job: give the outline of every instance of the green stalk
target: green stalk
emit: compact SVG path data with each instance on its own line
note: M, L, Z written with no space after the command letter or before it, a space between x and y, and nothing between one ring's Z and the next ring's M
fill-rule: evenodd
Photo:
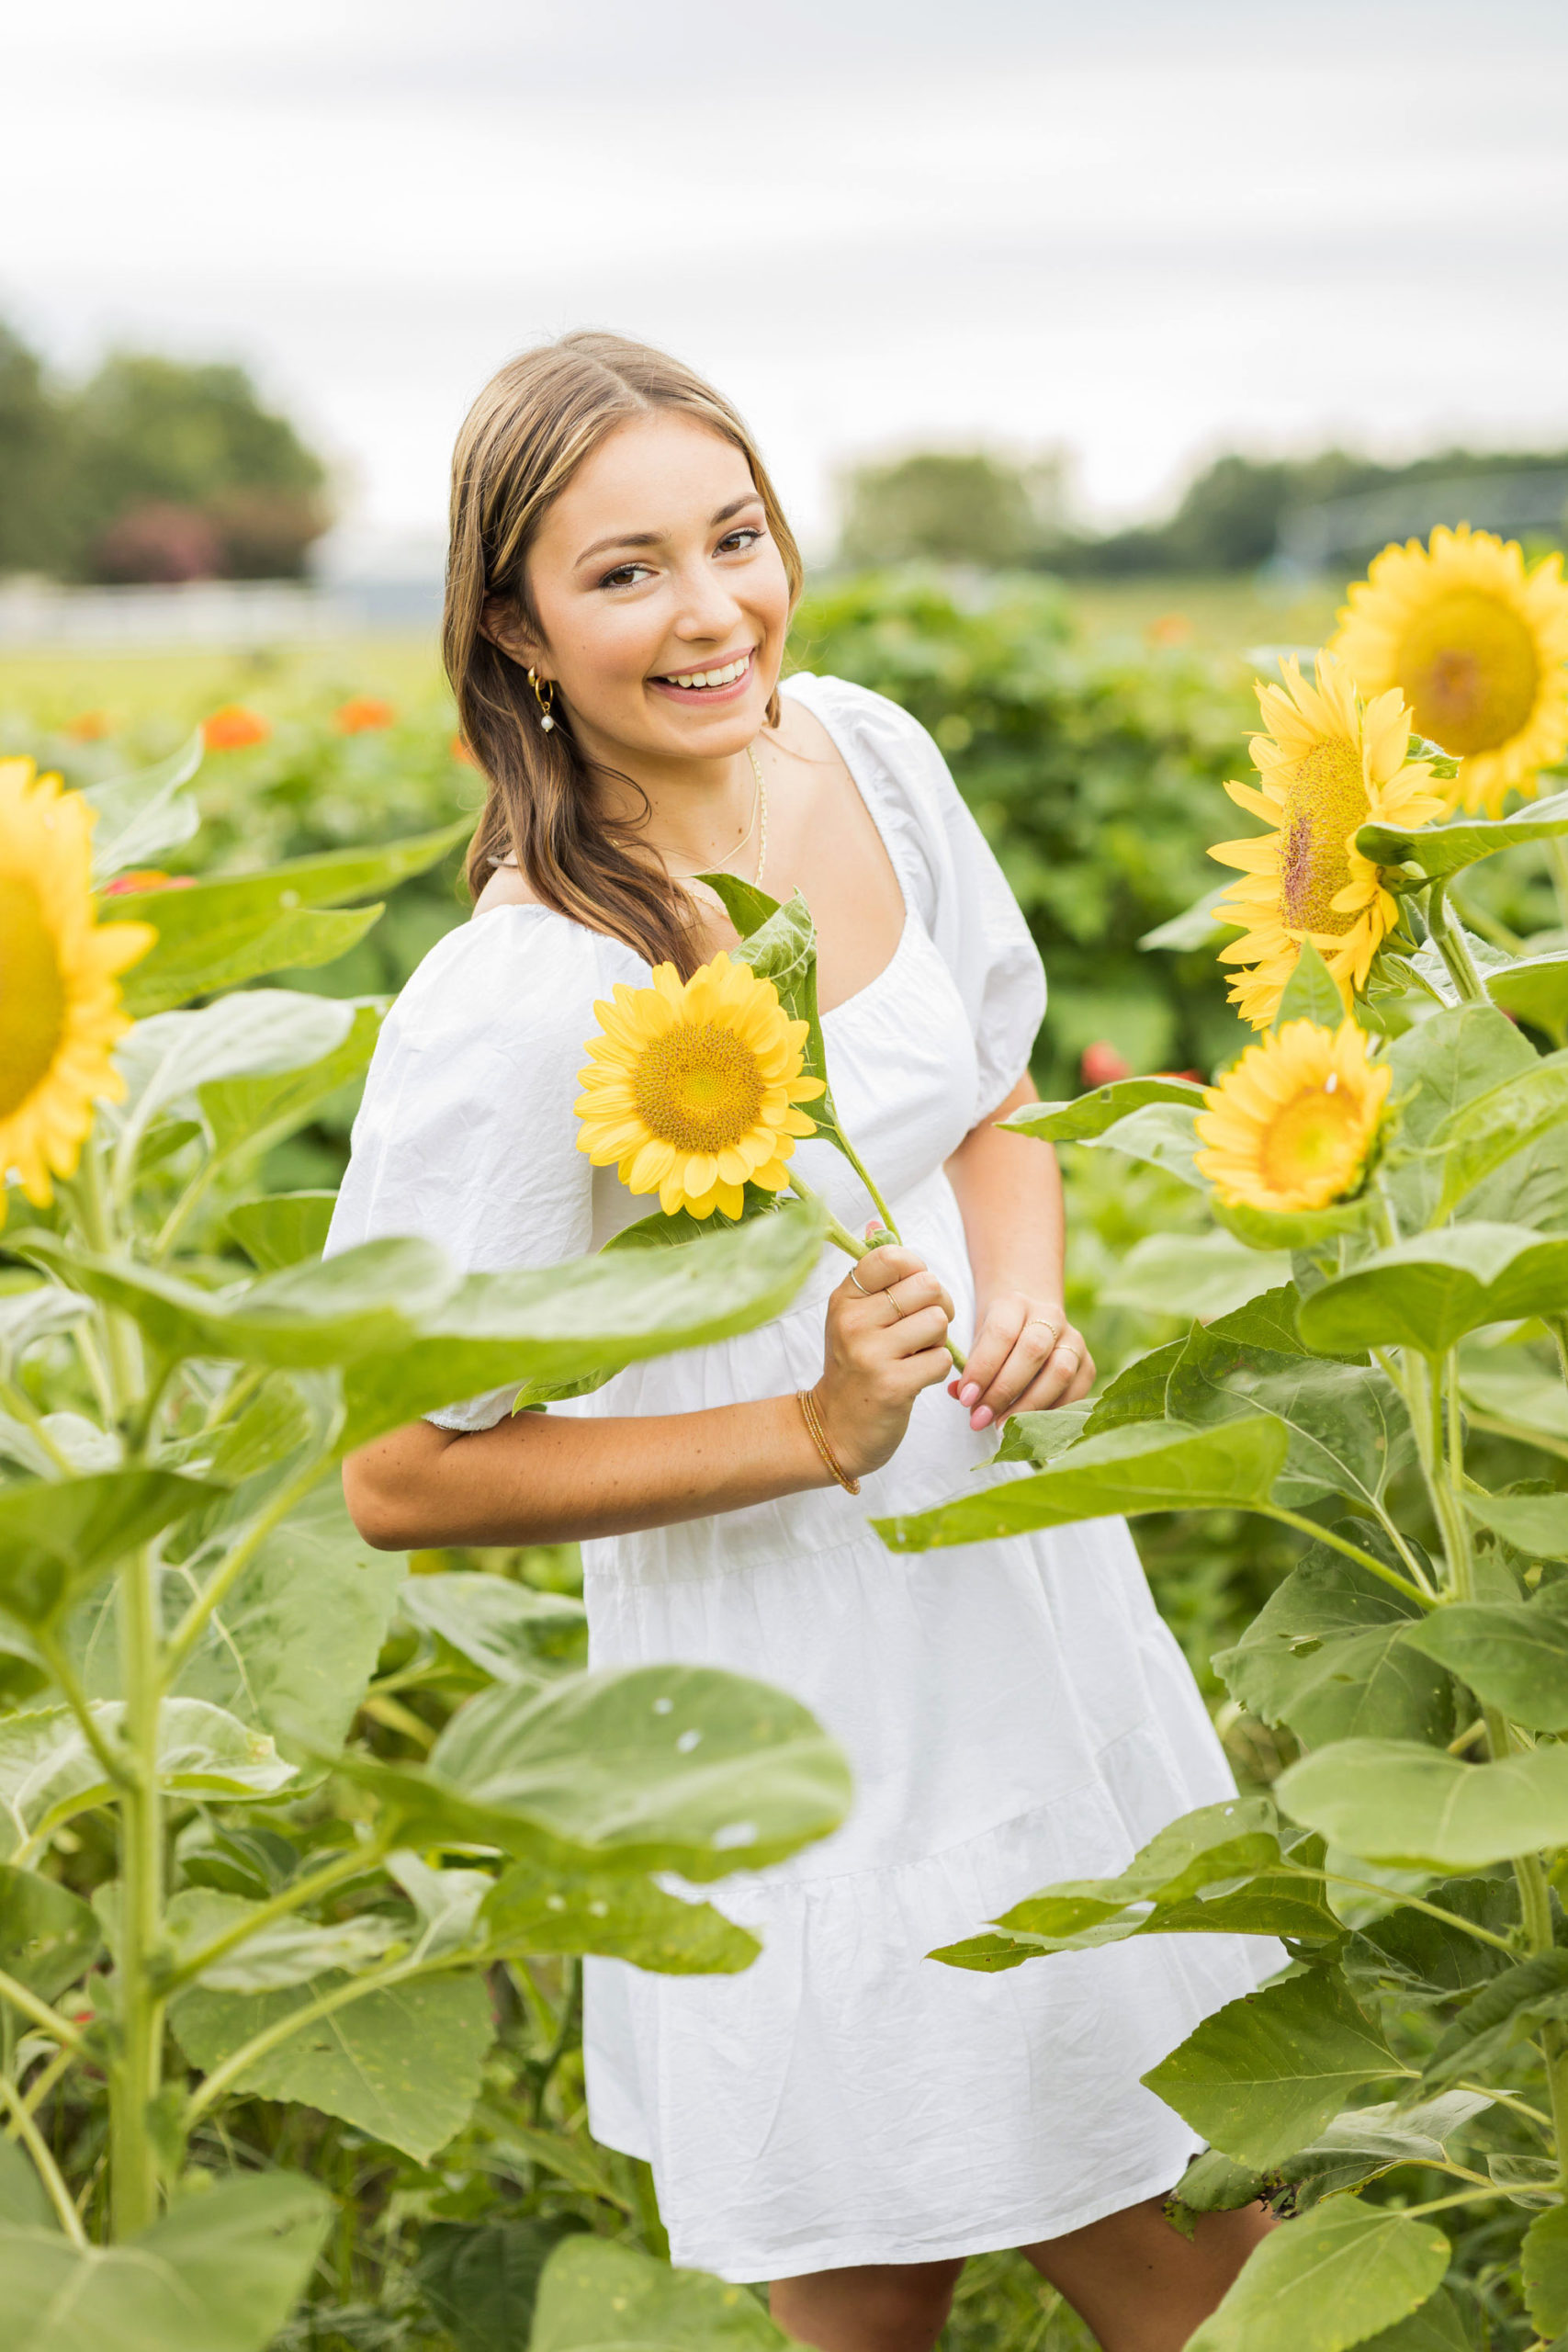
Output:
M78 2213L58 2165L33 2117L10 2082L0 2076L0 2093L12 2113L15 2130L31 2157L62 2230L80 2252L86 2253L89 2245Z
M73 1477L77 1475L75 1465L45 1428L44 1419L19 1385L9 1381L0 1381L0 1405L30 1431L46 1455L64 1477Z
M7 1973L0 1970L0 1998L14 2007L31 2022L57 2041L63 2049L79 2052L84 2044L84 2035L54 2008Z
M1461 1001L1485 1003L1490 1001L1461 928L1450 925L1446 902L1446 885L1440 880L1433 880L1427 893L1426 913L1429 932L1450 975Z
M1517 1948L1508 1937L1480 1926L1416 1895L1400 1894L1400 1906L1415 1908L1448 1926L1472 1937L1513 1957ZM1386 1897L1389 1892L1388 1887L1325 1870L1311 1870L1293 1865L1291 1873Z
M132 1320L116 1309L100 1309L105 1338L106 1367L110 1405L117 1420L139 1396L141 1387L141 1337ZM116 1237L106 1195L101 1151L96 1134L89 1136L84 1146L73 1193L84 1238L96 1254L108 1258L116 1254Z
M162 2081L164 2002L152 1984L152 1965L163 1936L164 1812L158 1770L160 1681L156 1615L156 1572L150 1546L143 1546L121 1570L118 1595L119 1649L126 1690L125 1729L136 1781L121 1796L122 1859L121 1945L118 1968L120 2046L110 2084L111 2204L115 2237L124 2240L149 2225L157 2214L157 2177L147 2112Z
M132 1771L127 1756L114 1752L92 1712L91 1703L65 1651L54 1638L39 1632L34 1636L39 1651L90 1747L114 1788L126 1788L131 1784Z

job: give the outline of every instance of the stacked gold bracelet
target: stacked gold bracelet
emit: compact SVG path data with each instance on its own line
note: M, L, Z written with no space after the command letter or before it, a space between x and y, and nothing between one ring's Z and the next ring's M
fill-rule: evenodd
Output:
M833 1477L847 1493L857 1496L861 1490L859 1479L848 1476L837 1460L827 1440L812 1392L805 1389L796 1394L808 1431L824 1464Z

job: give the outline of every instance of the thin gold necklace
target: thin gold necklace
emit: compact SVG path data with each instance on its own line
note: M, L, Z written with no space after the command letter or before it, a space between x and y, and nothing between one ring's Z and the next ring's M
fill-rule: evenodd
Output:
M746 831L734 850L724 859L709 865L704 871L726 872L748 846L754 831L759 833L758 857L752 886L761 888L765 870L767 849L767 795L763 772L753 743L746 747L755 780L752 811ZM694 874L674 877L682 881L697 878Z

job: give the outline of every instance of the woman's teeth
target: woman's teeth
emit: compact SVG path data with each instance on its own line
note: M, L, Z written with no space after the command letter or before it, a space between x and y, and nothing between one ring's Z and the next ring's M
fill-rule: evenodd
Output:
M687 673L668 674L662 682L688 689L718 687L736 682L745 674L750 665L751 657L750 653L721 668Z

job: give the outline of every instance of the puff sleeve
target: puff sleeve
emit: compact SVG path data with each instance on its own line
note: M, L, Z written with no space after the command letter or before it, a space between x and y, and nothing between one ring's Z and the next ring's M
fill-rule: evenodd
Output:
M908 901L949 967L972 1024L979 1068L976 1121L990 1115L1025 1073L1046 1007L1045 976L1033 939L994 854L960 794L935 741L919 721L883 695L842 679L802 675L788 680L786 691L802 700L832 733L879 826Z
M616 979L647 977L632 952L540 907L509 905L470 921L440 941L408 982L384 1025L370 1069L326 1246L329 1255L371 1238L411 1235L433 1240L466 1272L545 1266L584 1253L593 1243L593 1170L576 1147L578 1076L594 1022L592 1004ZM509 1409L514 1391L507 1388L427 1416L441 1426L469 1430L492 1425Z

